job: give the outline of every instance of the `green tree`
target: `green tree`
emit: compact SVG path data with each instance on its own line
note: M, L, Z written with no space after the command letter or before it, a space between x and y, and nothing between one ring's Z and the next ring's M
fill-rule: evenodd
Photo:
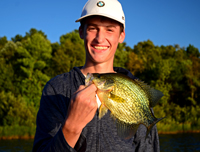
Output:
M127 47L125 42L123 43L121 43L119 44L115 54L114 62L114 66L117 67L121 67L126 68L126 64L127 66L129 52L127 51Z
M10 91L14 93L15 95L18 91L18 87L17 89L13 84L13 83L15 80L15 74L13 66L15 63L15 54L17 46L14 42L10 41L8 41L0 51L0 84L0 92L3 91L7 92Z
M4 37L0 37L0 51L1 49L1 48L5 47L4 46L7 42L7 37L5 35Z
M20 95L16 97L10 92L6 93L3 91L4 92L0 92L0 126L17 126L15 125L24 126L34 126L35 124L36 109L34 108L33 104L28 104Z
M79 34L77 30L76 30L64 35L63 34L60 38L60 45L59 47L56 43L54 46L54 53L52 59L51 67L54 71L53 76L70 71L74 66L83 66L85 61L85 52L83 40L79 37Z
M140 71L136 73L136 76L142 80L143 80L147 83L150 84L152 80L157 80L159 76L158 65L159 63L162 59L160 48L156 46L154 46L153 42L149 40L142 42L140 42L136 45L134 47L133 52L138 56L134 56L137 57L136 62L138 59L138 65L140 65L141 69L141 71L137 70Z
M14 38L11 38L12 41L16 43L17 42L19 41L20 42L25 38L21 35L17 34Z
M17 52L16 59L16 69L20 69L16 72L18 76L21 81L17 85L21 90L21 95L28 101L34 101L35 105L38 105L43 87L50 78L45 74L44 73L44 69L46 68L47 64L51 59L51 44L49 40L47 40L45 36L39 32L37 33L31 34L31 36L27 37L25 41L23 41L22 46L19 46L16 51Z
M142 59L138 57L138 55L133 52L130 52L128 56L128 59L127 68L133 75L137 75L137 73L142 73L144 69L144 64Z
M188 56L194 56L198 58L199 56L200 58L200 53L197 47L196 49L193 45L189 44L189 45L186 50Z

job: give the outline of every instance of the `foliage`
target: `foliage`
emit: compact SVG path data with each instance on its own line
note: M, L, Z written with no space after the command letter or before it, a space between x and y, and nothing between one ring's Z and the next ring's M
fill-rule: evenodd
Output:
M126 43L119 43L118 47L115 54L114 62L114 66L117 67L121 67L126 68L126 65L128 61L128 58L129 52L126 51L127 45L126 47Z
M79 34L77 30L74 31L65 35L62 35L60 38L60 45L55 43L53 46L54 47L52 60L50 69L47 71L53 71L51 72L50 72L52 77L63 73L68 72L75 66L83 66L85 61L85 52L83 40L79 37Z
M79 36L78 30L75 30L60 37L60 42L52 43L48 40L44 32L32 29L23 36L17 35L9 42L6 37L0 37L0 137L7 136L21 136L26 135L31 136L34 134L36 115L39 107L39 103L43 87L49 79L55 76L69 71L75 66L83 66L85 62L85 49L83 40ZM161 99L158 105L154 107L154 112L157 117L167 117L157 124L159 131L180 131L199 130L200 122L200 51L191 44L186 48L180 48L179 45L156 46L149 40L139 43L132 48L123 43L119 44L115 55L114 66L118 67L122 67L130 71L137 77L156 89L162 91L164 95Z
M20 95L17 97L14 96L11 92L5 93L6 92L1 92L0 95L0 126L13 126L17 125L22 126L34 126L35 122L36 110L33 105L33 103L27 103Z

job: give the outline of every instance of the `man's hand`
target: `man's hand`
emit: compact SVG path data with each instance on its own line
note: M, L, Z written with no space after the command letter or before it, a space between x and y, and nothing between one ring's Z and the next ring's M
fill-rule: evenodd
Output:
M92 120L95 114L98 107L96 100L96 96L95 98L97 88L96 87L94 84L92 84L87 87L81 85L78 89L74 94L71 99L71 103L69 108L68 113L67 119L62 129L64 135L66 140L71 147L74 147L77 141L78 140L83 128Z

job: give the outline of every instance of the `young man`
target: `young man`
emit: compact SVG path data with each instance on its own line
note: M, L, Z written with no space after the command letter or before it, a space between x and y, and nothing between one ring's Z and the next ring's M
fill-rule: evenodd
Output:
M109 112L100 120L98 118L98 108L100 104L98 97L96 94L97 89L94 84L92 84L85 88L85 75L88 73L105 73L118 72L127 75L133 79L136 78L128 71L121 68L113 68L113 63L115 52L119 43L123 43L125 36L125 17L120 3L116 0L106 0L102 1L96 0L89 0L84 7L81 16L77 21L82 23L79 29L80 36L84 41L86 53L86 61L84 67L74 67L70 72L62 74L54 78L47 83L43 91L39 110L37 118L37 128L34 143L33 151L68 151L73 152L78 151L97 152L110 152L112 151L117 152L150 151L154 152L159 151L159 141L156 126L153 127L146 140L145 141L146 129L142 124L133 138L126 140L119 137L118 138L116 126L112 121Z

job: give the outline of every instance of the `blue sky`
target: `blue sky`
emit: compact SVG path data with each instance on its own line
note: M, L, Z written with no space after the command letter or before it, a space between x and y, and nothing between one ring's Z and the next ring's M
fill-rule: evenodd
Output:
M173 45L178 44L182 47L187 47L190 43L200 50L200 0L130 0L119 0L122 4L125 13L126 21L126 36L125 41L131 48L139 42L148 40L149 39L156 45ZM42 30L46 34L48 39L52 42L59 42L60 36L79 28L79 23L75 23L75 20L79 18L83 7L87 0L0 0L0 12L1 16L0 21L0 37L6 36L8 40L9 40L19 34L23 36L32 28L36 28L38 30Z

